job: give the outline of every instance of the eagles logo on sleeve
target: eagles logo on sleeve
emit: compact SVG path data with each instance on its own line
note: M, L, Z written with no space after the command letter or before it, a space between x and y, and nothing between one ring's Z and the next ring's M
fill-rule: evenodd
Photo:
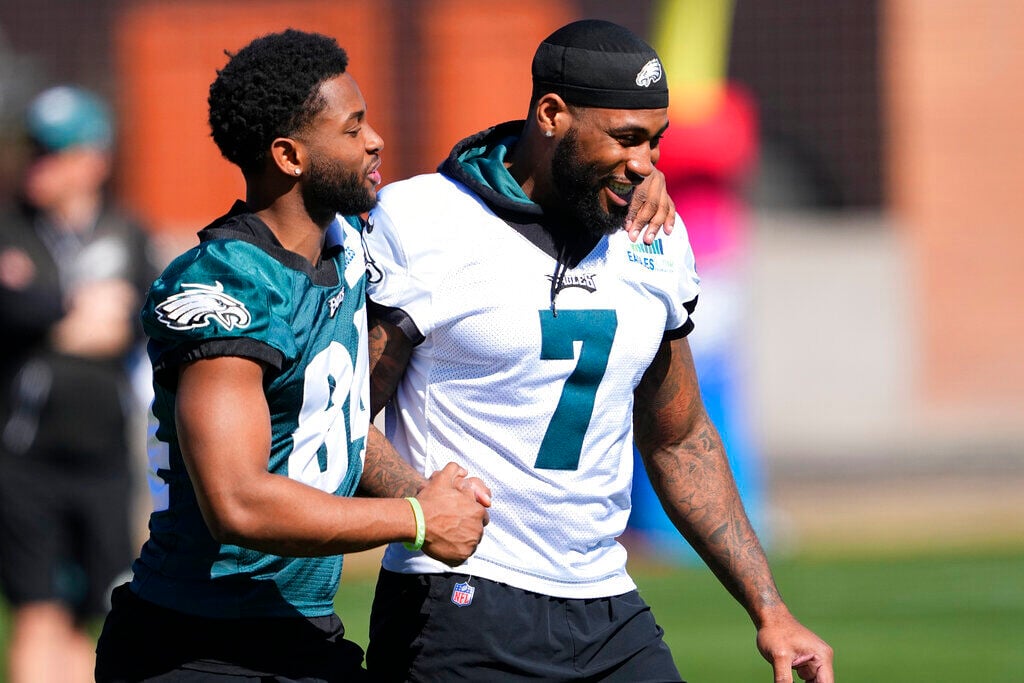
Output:
M247 327L251 321L251 315L242 302L224 293L222 284L217 280L213 286L196 283L182 283L184 291L170 296L155 307L158 320L173 330L185 330L208 326L212 320L218 323L226 330Z

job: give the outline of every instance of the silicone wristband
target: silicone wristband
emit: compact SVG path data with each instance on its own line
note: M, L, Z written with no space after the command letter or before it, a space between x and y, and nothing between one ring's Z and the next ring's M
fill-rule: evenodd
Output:
M404 542L403 544L406 549L412 551L417 551L421 549L425 540L425 520L421 505L416 497L408 497L404 498L410 503L414 514L416 526L416 537L413 543Z

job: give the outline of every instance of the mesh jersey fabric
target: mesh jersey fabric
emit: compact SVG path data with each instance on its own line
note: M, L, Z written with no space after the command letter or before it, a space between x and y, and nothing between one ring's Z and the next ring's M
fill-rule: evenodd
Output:
M385 186L364 234L369 269L368 294L373 303L402 312L422 336L385 418L386 432L400 453L427 476L452 459L485 481L495 495L489 523L476 553L457 570L547 595L575 598L601 597L623 593L635 587L625 570L625 550L615 539L624 531L631 506L633 392L666 334L684 334L700 287L685 229L677 219L673 234L660 236L653 246L630 242L624 230L600 240L590 253L571 269L538 247L502 219L464 185L441 174L428 174ZM387 570L409 573L436 573L450 569L421 554L392 543L382 562Z

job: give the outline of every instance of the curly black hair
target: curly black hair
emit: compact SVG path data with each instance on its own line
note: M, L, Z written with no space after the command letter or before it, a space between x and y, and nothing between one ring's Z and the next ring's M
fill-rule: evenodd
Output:
M348 64L347 54L332 37L288 28L282 32L265 35L254 40L234 54L225 51L230 59L210 86L208 100L211 135L224 157L248 174L262 167L272 141L278 137L294 135L324 108L325 103L319 93L320 83L345 72Z

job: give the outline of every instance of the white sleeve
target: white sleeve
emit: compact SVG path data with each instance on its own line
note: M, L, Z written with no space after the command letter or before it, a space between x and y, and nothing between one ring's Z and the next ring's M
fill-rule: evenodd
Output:
M390 310L382 317L402 328L411 339L418 344L433 327L431 300L432 287L427 276L430 271L427 263L416 252L415 245L422 240L406 240L410 232L426 227L394 219L382 202L370 212L364 235L367 266L367 295L372 303ZM402 212L399 206L397 212L400 216Z
M696 272L695 259L685 226L677 214L672 234L664 239L666 252L671 251L676 275L675 288L672 299L668 304L668 316L666 322L666 334L675 337L687 336L694 326L691 316L695 309L700 291L700 279Z

